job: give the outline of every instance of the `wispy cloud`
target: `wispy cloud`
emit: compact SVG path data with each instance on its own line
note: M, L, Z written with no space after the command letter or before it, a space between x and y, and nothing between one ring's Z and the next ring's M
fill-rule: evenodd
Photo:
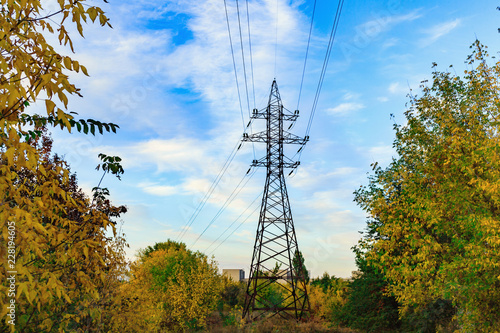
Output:
M388 88L388 92L392 94L406 94L410 92L410 88L407 86L405 86L399 82L394 82L390 84Z
M347 115L364 108L364 104L358 102L361 95L357 93L348 92L344 94L343 99L345 102L341 103L335 107L326 109L326 112L331 115L339 116L343 116Z
M393 37L388 39L382 44L382 48L385 49L392 47L398 44L399 43L399 39Z
M353 112L364 108L365 106L364 105L360 103L350 102L345 102L347 103L342 103L337 106L326 110L329 114L334 115L343 115L341 116L347 115Z
M417 9L407 14L399 15L380 16L374 15L374 18L356 27L357 31L362 33L367 36L373 38L393 28L398 24L405 22L410 22L416 20L422 16Z
M427 46L433 43L442 37L448 34L453 30L458 27L461 23L461 19L457 18L457 19L439 24L427 29L423 30L423 33L427 36L420 40L421 46Z
M142 187L139 185L143 191L149 194L155 195L158 196L169 196L174 195L179 193L179 192L178 188L174 186L162 185L152 185L142 186Z

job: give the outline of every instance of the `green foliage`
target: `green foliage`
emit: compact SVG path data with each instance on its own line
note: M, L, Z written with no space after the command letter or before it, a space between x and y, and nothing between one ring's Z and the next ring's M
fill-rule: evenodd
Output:
M386 294L395 296L401 306L399 315L404 316L411 313L450 313L437 304L453 304L460 331L491 332L500 325L500 194L500 139L499 135L500 113L500 63L488 66L486 48L476 41L473 53L468 59L469 70L461 77L445 72L434 71L431 86L423 85L423 96L414 96L406 113L407 122L406 126L396 126L396 137L394 145L399 156L385 169L374 166L375 171L368 186L356 191L356 202L371 216L374 230L358 244L369 265L373 265L384 274L388 282Z
M325 292L326 293L329 288L334 288L335 290L338 284L339 280L339 279L334 276L330 276L327 272L324 272L322 276L317 278L313 278L310 283L313 286L317 286L322 288L323 292Z
M245 282L235 282L231 280L224 276L224 288L221 293L221 304L227 305L230 308L237 306L244 307L245 303L246 291L247 286Z
M292 263L294 271L294 275L296 276L298 281L305 281L306 284L309 283L310 278L305 263L305 261L301 252L299 251L295 251Z
M410 310L402 320L402 330L405 332L431 333L438 332L454 332L458 329L457 324L453 319L456 314L456 308L450 300L437 299L423 308L416 310Z
M120 179L120 175L124 173L124 170L120 163L121 162L121 158L117 156L108 156L102 153L101 153L97 156L101 159L103 163L98 165L95 170L99 170L101 167L105 174L109 172L114 175L119 179Z
M310 284L308 291L309 303L310 301L311 318L321 319L337 325L342 321L338 319L338 315L346 303L346 297L349 287L349 282L343 279L332 277L325 273L322 278L313 279L313 283Z
M75 120L68 115L68 120L63 120L62 118L58 118L52 115L46 116L23 114L19 115L19 123L23 126L33 126L36 130L26 130L19 133L24 136L26 140L33 139L40 136L41 132L37 128L47 127L47 125L52 125L53 127L60 126L61 129L67 128L70 133L74 127L79 132L86 134L90 133L95 136L96 128L101 135L104 131L116 133L116 129L120 127L113 123L103 123L99 121L91 119L84 120L84 119ZM77 114L73 112L69 112L72 114Z
M388 285L383 273L376 268L367 264L361 253L358 253L357 258L358 273L350 284L346 297L347 301L340 311L334 313L335 320L349 327L362 330L368 332L387 332L395 330L399 328L401 323L398 317L398 304L395 298L390 296L384 295Z
M186 244L184 243L172 241L170 239L165 242L162 242L156 243L152 246L148 246L144 249L139 251L139 257L143 259L145 259L150 256L151 253L160 250L187 251Z
M283 302L287 296L283 287L280 286L279 283L273 283L263 286L265 282L258 286L259 290L259 297L256 301L256 307L263 307L278 308L284 306Z

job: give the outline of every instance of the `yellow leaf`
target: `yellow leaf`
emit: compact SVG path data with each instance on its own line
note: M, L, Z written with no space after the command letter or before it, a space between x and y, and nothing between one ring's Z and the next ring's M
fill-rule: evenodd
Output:
M54 114L54 110L56 106L56 104L52 101L48 99L45 100L45 101L47 113L52 115Z
M71 66L71 59L68 57L64 57L64 64L66 68L70 70L72 69Z
M86 68L86 66L85 68L82 64L80 67L82 71L84 74L84 75L89 76L88 72Z

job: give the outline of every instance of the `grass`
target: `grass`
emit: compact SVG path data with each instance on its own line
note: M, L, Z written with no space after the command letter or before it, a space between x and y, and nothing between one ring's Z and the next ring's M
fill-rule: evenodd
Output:
M358 333L360 332L348 328L332 327L332 323L316 319L312 319L305 322L299 322L292 320L286 320L279 317L274 317L267 319L248 323L242 322L233 322L229 324L223 324L225 323L214 315L209 322L206 332L223 333L241 332L246 333L267 333L290 332L298 332L311 333L315 332L330 333Z

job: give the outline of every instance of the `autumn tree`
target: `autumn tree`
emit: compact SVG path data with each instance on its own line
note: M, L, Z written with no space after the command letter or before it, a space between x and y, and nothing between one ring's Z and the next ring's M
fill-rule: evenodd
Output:
M88 5L86 0L57 0L59 8L55 12L50 12L44 9L44 4L39 0L14 1L8 0L0 0L0 92L0 98L2 129L5 125L4 121L18 123L21 114L25 113L28 106L32 103L45 100L47 115L56 117L65 126L70 126L68 120L74 118L61 108L68 108L68 95L80 95L80 90L70 82L67 73L68 71L81 72L88 76L87 69L77 61L57 52L54 47L47 42L47 35L55 35L61 44L69 46L70 50L74 51L73 44L70 37L68 24L76 26L78 32L83 36L83 23L89 21L93 22L97 19L101 25L109 25L108 19L99 7Z
M88 198L77 189L76 181L65 162L54 157L48 157L48 153L32 142L41 139L43 126L58 126L71 132L73 128L84 134L116 130L117 125L104 123L91 119L76 119L69 109L69 95L81 96L81 92L69 79L69 72L81 72L88 76L86 67L68 56L56 51L55 47L47 42L53 36L70 51L75 52L69 31L74 27L83 37L83 23L97 20L102 25L109 25L108 19L102 10L84 0L59 0L53 3L56 9L48 12L41 0L12 1L0 0L0 194L2 198L0 205L1 244L10 244L0 248L0 257L10 270L16 272L16 327L11 325L9 329L27 332L82 329L89 331L102 319L102 303L111 299L106 290L117 289L104 281L121 274L116 262L122 260L121 241L116 238L114 220L123 212L122 208L113 206L106 197L107 192L98 186L93 199ZM8 301L6 269L0 272L0 302L5 305ZM101 155L106 172L120 173L117 158ZM35 103L44 107L42 115L28 113L29 106ZM4 306L0 315L3 323L8 323ZM7 253L16 259L7 262Z
M468 61L469 69L461 76L435 70L431 84L424 83L422 97L413 96L406 114L407 125L396 127L396 138L393 144L399 156L384 170L377 166L368 186L357 191L356 201L378 223L376 237L366 237L360 244L365 251L366 261L382 271L389 282L386 295L394 295L401 306L400 315L427 308L435 302L450 302L457 309L455 316L461 331L492 332L500 326L500 209L500 140L499 136L500 112L500 62L489 66L486 48L476 41Z
M76 176L70 173L68 164L58 156L51 154L52 141L46 134L37 139L26 142L14 142L14 146L27 147L21 150L9 148L0 153L0 191L2 198L0 209L0 221L15 227L10 229L4 228L0 238L2 244L11 244L15 251L7 263L6 246L0 249L9 271L16 271L15 316L15 326L7 323L10 317L6 317L6 307L2 308L2 327L24 332L59 331L81 328L89 332L106 324L101 314L106 313L105 308L115 301L115 292L126 267L123 249L124 244L115 227L116 220L127 208L113 206L109 200L95 200L88 198L78 186ZM10 302L7 291L8 287L5 274L13 275L2 270L3 279L0 286L0 298L4 305ZM26 151L34 153L25 156Z
M312 279L310 284L308 287L308 297L310 304L310 313L313 318L318 318L339 324L338 315L346 301L346 294L349 288L349 283L347 280L331 276L326 272L320 277Z
M123 312L124 323L120 330L127 332L133 332L137 330L135 324L128 328L126 324L132 322L149 331L180 331L192 328L205 328L207 316L216 309L223 286L222 280L215 262L199 252L194 252L186 248L185 244L169 241L162 243L158 243L140 252L138 260L131 265L130 282L123 286L123 296L130 301L129 312Z

